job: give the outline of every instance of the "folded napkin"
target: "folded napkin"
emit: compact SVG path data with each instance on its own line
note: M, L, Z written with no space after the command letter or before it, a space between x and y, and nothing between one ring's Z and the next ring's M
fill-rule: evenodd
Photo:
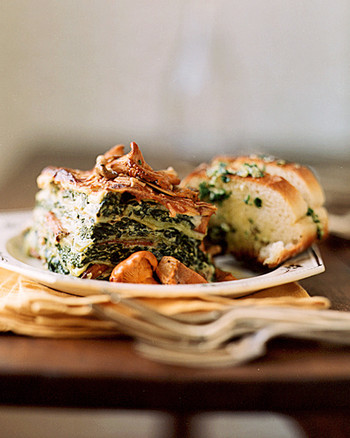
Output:
M96 316L91 306L93 304L99 304L103 306L113 307L118 311L123 311L117 304L111 303L109 295L100 294L83 297L57 291L15 273L0 268L0 331L5 332L9 331L18 334L31 336L64 338L117 336L122 333L112 321L102 320ZM297 283L290 283L257 292L241 298L235 298L207 295L196 298L157 298L156 296L144 298L138 298L137 300L166 315L173 315L191 313L203 313L215 310L223 310L229 306L257 305L262 306L291 306L321 308L327 308L331 305L326 297L310 297L306 291Z

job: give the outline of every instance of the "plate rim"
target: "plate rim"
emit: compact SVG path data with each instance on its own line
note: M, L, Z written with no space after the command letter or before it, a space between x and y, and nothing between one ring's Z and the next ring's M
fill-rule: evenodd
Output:
M101 280L83 279L56 273L29 265L14 257L8 250L8 246L11 240L18 238L31 223L32 209L23 209L21 210L6 210L0 211L0 266L8 270L25 276L46 286L75 295L84 296L108 293L121 294L125 296L145 297L149 296L162 298L188 297L206 295L241 297L268 288L304 279L325 272L325 267L319 250L315 244L302 253L290 259L271 271L251 277L225 282L207 283L188 285L154 285L119 283L114 283ZM310 266L305 266L305 262L309 262Z

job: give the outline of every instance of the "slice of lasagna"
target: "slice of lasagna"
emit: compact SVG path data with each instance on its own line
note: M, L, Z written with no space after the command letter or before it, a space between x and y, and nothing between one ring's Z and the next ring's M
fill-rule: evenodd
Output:
M131 151L124 156L124 146L119 145L97 158L95 167L89 171L52 167L45 168L37 179L39 190L36 197L33 225L26 234L25 238L28 254L42 259L50 271L86 278L108 279L114 266L135 252L145 250L151 251L159 260L164 256L172 256L203 276L209 281L213 280L215 269L208 256L203 250L202 242L207 230L209 219L215 211L215 207L198 199L197 192L177 186L180 181L172 167L162 171L154 171L145 161L136 143L131 143Z

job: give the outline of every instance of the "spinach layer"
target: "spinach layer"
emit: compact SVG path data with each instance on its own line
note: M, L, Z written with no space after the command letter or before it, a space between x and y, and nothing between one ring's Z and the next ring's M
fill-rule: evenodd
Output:
M38 195L36 209L37 224L30 232L35 235L36 245L36 250L45 261L49 270L60 273L81 276L89 266L98 263L106 264L112 269L115 265L137 251L146 250L151 251L159 260L164 256L171 256L175 257L187 266L211 280L214 274L214 268L208 257L200 248L203 236L195 230L197 218L181 214L171 217L168 210L164 207L152 201L143 201L139 202L128 194L122 195L108 191L99 202L85 194L68 190L57 191L53 188L49 196ZM68 233L57 241L54 231L46 221L44 216L51 211L63 225Z

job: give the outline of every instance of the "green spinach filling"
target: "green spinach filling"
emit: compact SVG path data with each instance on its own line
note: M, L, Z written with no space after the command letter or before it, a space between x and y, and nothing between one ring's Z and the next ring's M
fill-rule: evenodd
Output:
M203 235L194 229L201 218L181 214L171 217L168 210L164 207L152 201L138 201L128 194L122 194L107 192L100 201L85 194L68 190L58 191L54 189L50 191L51 196L38 196L36 208L38 222L31 232L35 235L37 250L40 255L46 262L48 269L54 272L79 276L92 264L107 264L111 269L118 263L137 251L147 250L152 252L159 260L164 256L173 256L211 281L214 274L214 267L208 257L200 248ZM68 233L57 241L54 231L44 216L49 212L54 213L55 217L61 222Z

